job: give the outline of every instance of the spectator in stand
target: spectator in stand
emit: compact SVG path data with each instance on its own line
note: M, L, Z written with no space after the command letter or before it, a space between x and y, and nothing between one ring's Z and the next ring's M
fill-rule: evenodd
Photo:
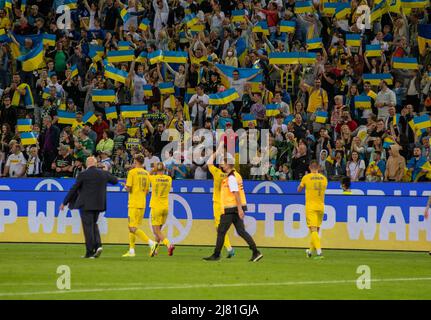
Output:
M69 145L60 145L57 157L55 159L52 164L51 169L53 170L55 178L56 177L62 178L67 177L71 177L73 172L73 159L71 155L70 154L71 151Z
M7 159L4 171L2 176L7 177L24 177L26 173L26 169L27 161L21 151L21 146L16 140L12 140L9 144L10 154Z

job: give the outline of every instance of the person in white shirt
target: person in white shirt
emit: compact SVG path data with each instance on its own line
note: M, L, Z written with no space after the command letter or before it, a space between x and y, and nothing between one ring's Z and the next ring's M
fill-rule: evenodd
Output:
M378 117L379 119L383 119L385 120L389 115L389 107L393 107L396 106L396 96L394 92L390 89L389 89L387 84L386 81L382 81L381 84L381 89L378 93L376 97L375 104L378 110Z
M221 11L220 6L220 5L215 3L213 6L214 13L213 14L211 18L211 22L210 27L211 31L216 31L219 35L223 26L223 22L225 18L225 14Z
M27 177L37 177L41 175L42 171L42 162L39 157L38 154L38 148L34 146L29 149L29 158L27 164L27 173L26 171Z
M145 158L144 161L144 166L147 171L150 172L152 171L155 164L156 163L160 162L160 159L156 156L153 155L154 151L152 147L146 147L144 151Z
M209 97L208 95L204 93L204 90L202 86L198 86L196 89L197 93L192 96L189 102L189 106L191 109L191 119L193 123L193 124L197 124L199 128L203 127L204 122L205 118L205 110L209 103Z
M278 114L275 118L274 124L272 126L271 131L277 141L283 141L283 138L285 134L286 134L288 130L287 125L283 123L284 119L283 115L282 114Z
M21 147L16 140L12 140L9 145L11 152L7 160L3 176L8 177L23 177L26 172L26 166L27 162L22 152L21 151Z
M155 30L161 30L167 26L167 24L169 13L169 8L168 4L166 0L153 0L153 5L155 13L154 22L153 26ZM156 32L156 39L158 39L158 32Z

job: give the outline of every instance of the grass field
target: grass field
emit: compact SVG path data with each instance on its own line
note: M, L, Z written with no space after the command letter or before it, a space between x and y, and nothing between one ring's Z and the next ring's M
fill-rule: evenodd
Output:
M102 257L98 259L80 259L84 249L84 245L60 244L2 244L0 246L0 299L218 299L431 299L431 256L425 253L339 250L325 250L325 260L314 260L306 259L303 249L276 249L262 248L264 258L257 263L249 263L250 251L245 248L236 248L236 256L232 259L223 259L217 262L207 262L200 259L213 253L211 247L191 247L177 246L174 257L167 256L166 248L161 248L159 256L152 258L147 256L148 246L137 246L137 258L122 259L120 255L126 251L126 246L105 245ZM371 269L371 290L359 290L356 285L356 279L360 276L356 272L359 265L368 265ZM56 272L59 265L68 265L71 271L71 290L58 290L56 284L59 276Z

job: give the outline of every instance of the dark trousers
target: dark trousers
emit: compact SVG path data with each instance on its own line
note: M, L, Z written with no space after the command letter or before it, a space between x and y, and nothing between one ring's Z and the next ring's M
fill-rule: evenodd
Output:
M97 249L102 246L101 239L98 227L97 222L100 212L98 211L91 211L81 210L80 214L82 223L85 240L86 246L86 256L93 255Z
M216 247L214 253L215 256L219 256L224 243L225 236L229 229L232 224L234 224L236 230L239 236L243 238L248 244L250 249L255 253L257 252L257 248L255 243L253 239L250 235L245 229L243 220L239 217L238 213L231 213L227 214L222 214L221 216L220 223L217 230L217 238Z

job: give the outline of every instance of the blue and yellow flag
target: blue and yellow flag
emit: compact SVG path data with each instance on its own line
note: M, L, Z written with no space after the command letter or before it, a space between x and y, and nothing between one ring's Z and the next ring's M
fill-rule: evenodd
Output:
M123 21L123 23L126 23L130 18L130 16L128 12L128 8L126 7L125 7L120 11L120 15Z
M392 61L394 70L395 69L406 69L417 70L418 68L418 63L416 58L408 58L393 57Z
M323 48L322 38L316 38L312 39L307 39L306 42L307 50L312 50L319 49Z
M112 80L120 82L124 84L125 83L128 76L128 73L124 71L108 65L109 66L105 66L105 70L104 74L106 78L112 79Z
M295 32L296 24L296 22L295 21L283 20L280 23L280 32L291 33Z
M267 22L266 20L264 20L257 22L257 24L252 28L252 32L261 33L263 33L265 35L269 35L269 31L268 27Z
M57 35L53 34L44 33L43 36L43 45L47 45L51 47L54 47L56 43L56 36Z
M3 27L1 30L0 28L0 43L7 43L11 42L10 36L9 35Z
M108 90L94 89L92 91L92 101L95 102L107 102L111 103L115 102L116 98L115 92L114 90L106 89Z
M143 86L144 96L148 97L152 97L153 96L152 85L148 84L144 85Z
M359 34L346 34L346 45L352 47L359 47L361 44L361 35Z
M430 4L429 0L401 0L401 7L410 9L417 8L422 9L420 8L425 8L430 5Z
M102 50L102 55L101 55L99 50L98 52L98 48L95 46L90 45L89 48L89 52L88 54L92 61L96 63L97 62L101 60L104 53L103 52Z
M283 124L288 125L293 121L294 121L294 117L295 119L294 115L291 114L289 115L284 119Z
M145 31L149 28L150 24L150 20L149 20L145 18L140 22L138 29L139 28L141 30Z
M159 83L159 89L161 94L173 94L175 93L174 84L173 82L166 82L162 83Z
M371 107L371 99L369 96L363 95L359 95L354 97L354 102L355 108L360 109L370 109Z
M29 132L33 130L32 124L32 120L30 119L18 119L17 122L17 130L20 132Z
M243 37L241 37L237 40L236 45L236 51L238 60L240 64L240 65L244 65L245 57L247 56L248 52L246 41Z
M314 7L311 1L297 1L295 2L294 13L298 14L309 13L313 13L314 9Z
M146 63L147 57L147 53L146 51L142 51L139 55L139 56L135 58L135 61L139 63Z
M431 127L431 123L430 116L426 114L423 115L414 117L413 120L414 126L416 130L421 129L426 129L430 127Z
M323 5L323 13L326 15L332 16L334 15L339 4L338 2L324 2Z
M246 79L251 77L256 74L257 74L253 79L249 80L250 85L251 83L252 89L253 91L257 91L260 83L263 81L263 76L259 69L253 68L236 68L232 66L230 66L219 64L215 64L225 76L229 78L233 78L233 73L236 69L237 70L239 74L239 79Z
M396 143L392 138L393 137L388 136L384 138L383 144L383 148L387 149L388 148L392 145Z
M338 3L338 4L335 11L335 18L339 20L346 19L346 16L351 14L351 7L350 2L340 2L342 3Z
M246 13L245 10L232 10L231 18L231 22L241 22L245 21L245 17Z
M280 114L279 105L277 104L270 104L266 105L266 116L269 117L274 117Z
M269 63L272 64L282 65L289 64L299 64L299 52L271 52L269 55Z
M299 63L302 64L312 64L316 63L317 58L317 54L314 52L299 52Z
M96 122L97 118L97 116L93 113L95 112L90 111L88 112L84 115L82 119L83 123L89 123L94 124Z
M4 7L7 9L12 9L12 0L5 0Z
M381 16L389 11L389 7L386 1L387 0L383 0L378 3L375 2L374 5L373 9L371 10L371 14L370 19L372 23L382 17Z
M163 62L170 63L176 63L183 64L187 63L188 55L188 53L184 51L164 51L162 52L163 58Z
M161 62L163 62L163 51L161 50L156 50L152 52L147 54L147 59L149 60L150 64L155 64Z
M37 137L35 132L24 132L20 133L21 144L24 145L32 145L37 144Z
M371 85L376 86L380 85L381 81L385 80L388 85L392 85L393 83L393 79L391 74L389 73L382 73L378 74L363 74L363 79L364 83L368 81Z
M130 42L128 41L118 41L118 49L121 50L127 50L131 49L132 46Z
M315 122L319 123L324 124L327 122L328 116L328 112L324 111L316 111L315 114L316 115Z
M118 51L108 51L107 56L107 61L111 63L126 62L130 62L134 60L135 59L134 52L133 50L120 50Z
M381 45L380 44L378 45L366 45L366 51L365 53L366 57L381 57L382 53Z
M48 99L50 96L50 87L45 87L42 92L42 99Z
M417 37L418 43L419 51L421 55L425 55L426 51L426 45L428 44L429 47L431 47L431 24L419 24L418 27L418 39Z
M257 125L257 121L255 116L253 114L249 113L247 114L243 114L242 117L242 121L243 127L247 128L248 126L249 128L250 124L254 124L255 126Z
M186 15L182 22L183 23L184 23L188 26L186 27L190 27L198 23L199 22L199 18L194 14L188 14L190 15Z
M74 10L77 9L77 0L64 0L64 5L68 7L70 10Z
M58 123L61 124L66 124L71 125L75 122L76 118L76 114L74 112L70 112L59 110L57 111Z
M226 90L225 91L214 94L210 94L208 95L209 99L209 104L212 105L224 105L229 103L239 98L239 95L235 89L236 88L230 88Z
M399 124L400 114L395 114L392 119L392 124L395 126Z
M44 53L43 44L41 41L39 44L28 53L17 58L17 60L18 60L22 62L22 70L27 72L29 71L33 71L39 69L44 60Z
M109 120L116 119L118 118L117 109L116 111L116 106L106 107L105 110L106 118Z
M142 117L143 114L148 112L148 106L146 105L124 105L120 107L121 115L124 118L138 118Z
M76 63L75 65L72 65L70 69L71 71L71 78L75 78L73 77L78 76L79 73L78 70Z

